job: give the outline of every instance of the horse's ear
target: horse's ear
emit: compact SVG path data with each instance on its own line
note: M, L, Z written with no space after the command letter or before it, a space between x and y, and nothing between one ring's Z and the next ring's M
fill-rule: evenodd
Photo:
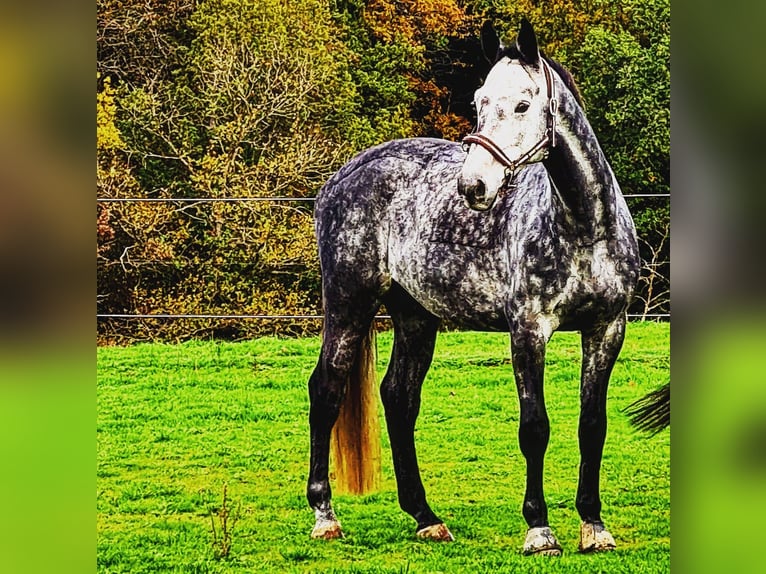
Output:
M529 65L537 65L540 59L540 55L536 36L533 28L530 22L524 17L521 22L520 30L516 42L516 46L521 55L522 59Z
M484 21L481 31L481 46L486 59L493 64L497 61L500 53L504 48L504 47L491 21Z

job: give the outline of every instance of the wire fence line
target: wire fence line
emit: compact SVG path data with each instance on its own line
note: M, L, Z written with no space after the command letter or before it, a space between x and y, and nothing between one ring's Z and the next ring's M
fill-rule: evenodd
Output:
M234 203L257 202L313 202L317 199L313 197L298 198L294 197L245 197L223 198L208 198L198 197L196 198L97 198L97 203L204 203L223 202Z
M258 320L319 320L324 319L324 315L283 315L243 314L239 315L233 314L167 314L163 313L133 314L108 313L104 314L96 314L97 318L122 319L202 319L225 320L251 319ZM669 313L652 313L648 314L627 314L628 318L666 318L671 317ZM374 320L391 320L391 315L375 315Z
M111 313L97 313L97 319L176 319L241 320L319 320L324 319L324 315L280 315L258 314L175 314L171 313L141 314ZM289 203L294 202L315 202L317 197L292 197L278 196L276 197L246 197L212 198L197 197L187 198L96 198L97 203L211 203L215 202L232 203L259 202ZM671 317L670 313L649 313L641 314L627 314L629 319L666 319ZM624 198L670 198L670 193L637 193L635 194L624 194ZM391 320L390 315L376 315L375 320Z
M316 201L316 197L239 197L217 198L194 197L190 198L103 198L96 198L97 203L204 203L223 202L227 203L264 202L312 202ZM656 197L669 198L671 194L637 194L622 194L626 198L649 198Z

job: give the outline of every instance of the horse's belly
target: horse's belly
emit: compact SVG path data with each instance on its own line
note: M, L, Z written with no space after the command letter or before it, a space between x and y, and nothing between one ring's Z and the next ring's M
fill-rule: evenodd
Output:
M508 325L504 311L507 289L502 277L499 259L494 251L427 241L418 243L416 248L401 249L398 253L407 253L407 257L390 257L389 261L392 278L431 313L460 327L478 330L508 330Z

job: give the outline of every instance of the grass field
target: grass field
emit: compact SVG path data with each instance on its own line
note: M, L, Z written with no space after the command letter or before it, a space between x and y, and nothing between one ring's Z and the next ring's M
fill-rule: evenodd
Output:
M304 497L308 457L307 382L318 353L319 340L265 338L242 343L194 342L178 345L144 344L128 348L98 348L97 497L98 572L315 572L320 573L553 572L668 572L670 568L670 487L668 430L651 438L633 432L620 409L669 379L669 324L630 323L625 345L615 368L609 394L609 427L602 469L603 517L619 545L613 554L578 555L579 519L574 507L578 465L577 430L580 353L579 334L557 333L547 349L546 396L551 424L551 439L546 458L545 486L551 525L564 549L563 557L525 557L519 554L526 528L521 512L525 465L517 444L518 407L506 334L441 333L426 384L416 435L422 474L432 508L443 518L457 539L451 545L416 541L413 520L398 508L388 442L384 437L383 486L379 493L363 497L335 496L335 507L347 538L330 542L309 540L314 517ZM227 490L231 544L228 556L221 557L221 519L224 484ZM391 345L390 332L378 336L378 370L382 377ZM214 542L212 522L218 534Z

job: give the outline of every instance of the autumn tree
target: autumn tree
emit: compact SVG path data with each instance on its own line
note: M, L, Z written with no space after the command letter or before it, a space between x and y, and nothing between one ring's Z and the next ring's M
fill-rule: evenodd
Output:
M104 69L115 79L116 122L121 143L116 144L136 184L133 191L146 198L313 197L323 182L355 151L355 144L376 140L372 123L359 111L359 100L350 72L352 58L334 33L326 3L316 0L298 2L213 0L198 4L185 23L187 45L173 53L178 59L166 75L150 76ZM299 314L318 312L318 277L310 203L251 203L153 204L102 204L102 228L112 228L114 237L102 245L99 278L102 310L116 312ZM146 324L136 338L151 331L171 338L191 332L188 323ZM219 333L234 337L244 326L217 322ZM115 333L125 326L102 321L103 332ZM114 197L126 188L101 188L102 197Z
M458 1L410 0L403 1L379 0L348 0L331 2L336 20L345 32L346 43L355 53L359 66L352 73L363 100L363 110L379 112L395 130L390 136L433 136L456 140L470 131L470 121L465 115L465 107L461 102L454 106L454 91L471 92L478 86L478 74L474 72L472 80L466 82L466 71L469 67L463 60L467 53L459 43L468 38L478 47L473 37L473 21Z

